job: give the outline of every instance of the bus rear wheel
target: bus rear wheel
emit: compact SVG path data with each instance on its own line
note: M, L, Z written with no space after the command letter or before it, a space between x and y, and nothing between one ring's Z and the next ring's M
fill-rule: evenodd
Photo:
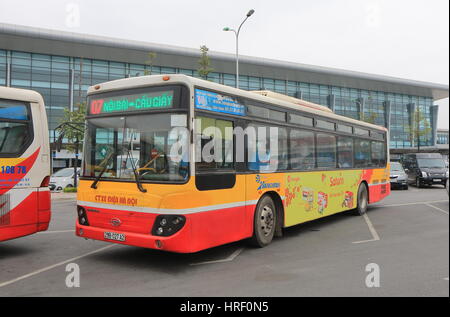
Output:
M258 203L255 211L254 222L254 231L253 236L251 240L252 245L262 248L270 244L273 239L276 230L277 220L277 212L275 204L272 199L268 196L264 196Z
M357 207L354 212L358 215L364 215L367 211L369 198L368 193L367 186L363 183L361 183L358 189L357 202Z

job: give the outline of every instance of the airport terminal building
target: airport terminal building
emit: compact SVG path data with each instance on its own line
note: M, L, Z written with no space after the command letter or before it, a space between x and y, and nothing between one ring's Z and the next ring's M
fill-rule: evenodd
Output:
M108 81L127 77L142 76L151 70L153 74L164 74L179 73L199 77L197 73L200 50L173 46L57 31L0 23L0 85L36 90L42 94L45 100L48 113L50 132L60 123L64 108L72 109L85 97L88 86ZM412 144L408 127L412 122L412 115L418 107L427 119L432 129L421 141L421 149L435 149L438 142L437 126L438 108L433 101L449 97L449 86L444 85L302 64L245 56L240 56L240 77L239 88L247 90L270 90L327 106L339 114L357 119L370 118L374 123L387 127L391 134L390 144L393 154L415 149L416 144ZM211 65L215 70L208 75L208 80L235 87L235 55L215 52L210 52ZM151 65L148 61L150 52L156 53L156 57Z

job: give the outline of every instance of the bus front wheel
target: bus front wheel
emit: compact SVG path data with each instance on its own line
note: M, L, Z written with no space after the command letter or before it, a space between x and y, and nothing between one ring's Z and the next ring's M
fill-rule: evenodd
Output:
M255 211L254 222L254 230L253 236L251 240L252 245L262 248L270 244L274 236L276 230L277 218L277 212L275 204L272 199L268 196L264 196L258 203Z
M364 183L361 183L358 190L357 201L357 207L355 211L357 215L364 215L367 211L369 199L367 187Z

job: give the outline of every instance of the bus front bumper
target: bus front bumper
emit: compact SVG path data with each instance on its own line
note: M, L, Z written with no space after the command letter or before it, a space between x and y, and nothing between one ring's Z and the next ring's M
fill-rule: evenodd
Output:
M190 240L190 236L188 228L184 228L179 232L172 236L166 237L154 236L150 234L147 234L128 232L117 230L112 230L103 228L80 225L77 219L76 230L76 235L83 238L119 244L153 249L179 253L190 253L198 251L193 249L189 242ZM111 236L111 232L115 236L119 236L124 238L124 241L114 240L106 238L107 234Z

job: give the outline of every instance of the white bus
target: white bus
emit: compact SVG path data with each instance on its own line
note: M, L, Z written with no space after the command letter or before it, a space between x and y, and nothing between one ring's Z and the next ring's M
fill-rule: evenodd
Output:
M28 90L0 87L0 241L8 240L47 230L51 216L50 192L48 187L50 176L50 155L48 125L44 102L42 97L39 93Z

